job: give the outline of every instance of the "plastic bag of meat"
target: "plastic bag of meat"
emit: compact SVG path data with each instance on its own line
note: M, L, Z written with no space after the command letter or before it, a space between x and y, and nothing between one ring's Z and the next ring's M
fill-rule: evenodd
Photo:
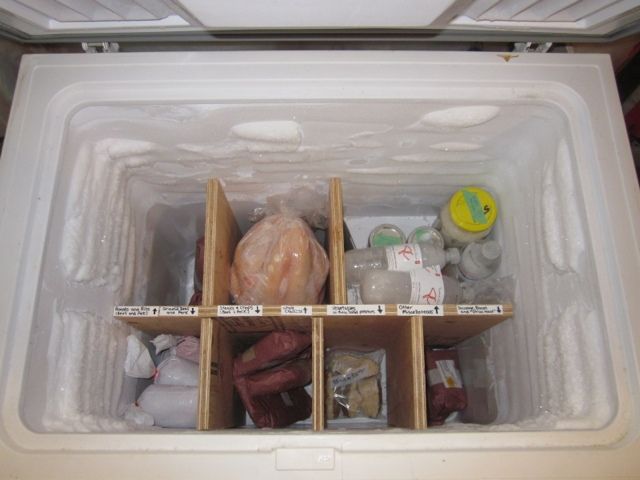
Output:
M455 349L427 349L426 354L427 384L428 388L427 395L428 404L427 411L429 425L442 425L446 419L451 413L463 410L467 407L467 398L459 368L457 353Z
M270 305L293 304L313 304L322 302L324 294L324 288L329 268L329 261L326 253L315 237L309 226L301 218L282 214L275 214L267 217L254 225L241 240L236 249L231 270L230 291L236 304L261 304Z
M311 336L307 333L292 331L278 331L270 333L240 355L234 359L233 370L233 376L234 378L266 369L297 357L300 353L310 347L311 343Z
M304 386L310 383L312 379L311 366L311 358L303 358L294 360L270 369L249 375L245 377L246 388L250 396L258 396L272 394L290 390L294 388Z
M250 395L247 389L247 377L240 377L235 380L235 385L243 404L257 428L282 428L309 417L312 411L312 400L308 393L301 387L292 389L288 391L273 394L257 396Z

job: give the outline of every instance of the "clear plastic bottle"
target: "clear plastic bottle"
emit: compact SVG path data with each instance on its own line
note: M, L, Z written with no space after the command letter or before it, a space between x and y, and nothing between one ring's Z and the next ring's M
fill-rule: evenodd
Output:
M458 281L440 273L439 268L427 268L419 271L406 271L374 270L368 271L363 274L360 286L360 292L363 303L368 304L426 304L433 305L458 303L462 297L462 289Z
M502 252L502 248L498 242L493 240L489 240L482 242L475 242L470 244L463 250L459 264L457 266L460 274L464 279L471 280L481 280L486 278L493 274L498 268L500 264Z
M359 284L362 277L363 272L374 270L406 271L434 266L443 267L448 264L457 264L460 260L460 251L455 248L445 250L426 243L418 243L361 249L347 251L345 255L346 281L350 284Z

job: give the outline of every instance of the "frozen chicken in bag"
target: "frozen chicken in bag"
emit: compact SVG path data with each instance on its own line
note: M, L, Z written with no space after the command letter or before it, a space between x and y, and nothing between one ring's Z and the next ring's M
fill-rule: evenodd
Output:
M276 214L264 218L253 226L241 240L236 249L231 271L230 291L236 304L310 304L319 303L324 295L324 288L329 268L329 261L326 253L315 237L311 229L305 221L298 217L282 214Z

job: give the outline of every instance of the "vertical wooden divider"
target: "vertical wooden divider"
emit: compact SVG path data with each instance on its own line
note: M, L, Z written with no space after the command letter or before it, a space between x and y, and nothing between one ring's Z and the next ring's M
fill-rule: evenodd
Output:
M329 303L334 304L347 304L347 299L345 266L344 239L344 226L343 205L342 186L339 178L331 178L329 188L329 214L328 237L328 245L330 265L329 278Z
M328 253L330 262L329 279L329 293L328 298L330 304L347 304L346 279L344 265L345 260L344 245L344 223L342 185L340 178L331 178L329 185ZM312 418L314 431L322 431L325 427L325 386L324 363L324 318L313 318L312 338L313 386L313 414Z
M323 318L316 317L312 319L312 390L313 394L312 413L312 423L314 431L320 431L324 430L325 422L325 412L324 401L325 397L324 380L324 343Z
M203 318L201 324L200 381L199 390L198 420L197 425L199 430L208 430L216 428L227 428L233 426L233 384L230 377L231 367L230 363L231 347L227 332L211 318ZM207 306L229 303L229 274L235 248L240 238L240 230L220 183L217 179L210 179L207 186L205 226L205 245L202 305Z
M411 317L412 343L413 367L413 392L414 400L413 404L414 410L414 428L419 430L427 428L427 416L426 383L425 357L424 353L425 349L424 343L423 322L422 317L418 316Z

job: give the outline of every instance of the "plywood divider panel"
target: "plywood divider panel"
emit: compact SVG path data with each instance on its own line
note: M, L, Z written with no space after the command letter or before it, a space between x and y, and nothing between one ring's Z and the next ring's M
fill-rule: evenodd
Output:
M334 304L347 304L347 299L345 266L344 239L344 223L342 189L340 178L331 178L329 188L329 214L328 237L328 247L330 263L329 282L329 303Z
M193 336L200 337L201 333L201 318L197 317L159 317L116 317L124 321L128 324L137 329L152 336L156 336L162 334L168 334L186 336Z
M207 200L206 209L204 273L203 278L203 306L209 306L219 304L228 304L230 299L229 294L229 286L230 270L236 246L241 236L240 229L224 193L221 183L216 179L211 179L207 186Z
M414 380L413 378L413 393L414 399L413 403L414 411L414 429L425 429L427 426L427 414L426 381L425 358L424 352L425 350L424 342L423 323L422 317L411 317L412 341L413 367Z
M312 382L313 402L312 419L313 431L320 431L324 430L325 421L324 400L325 396L324 377L324 345L323 322L323 318L312 318Z
M204 317L201 321L200 342L200 370L199 387L198 410L197 426L198 430L206 430L210 429L211 422L210 415L211 371L210 367L212 358L212 345L213 319Z

